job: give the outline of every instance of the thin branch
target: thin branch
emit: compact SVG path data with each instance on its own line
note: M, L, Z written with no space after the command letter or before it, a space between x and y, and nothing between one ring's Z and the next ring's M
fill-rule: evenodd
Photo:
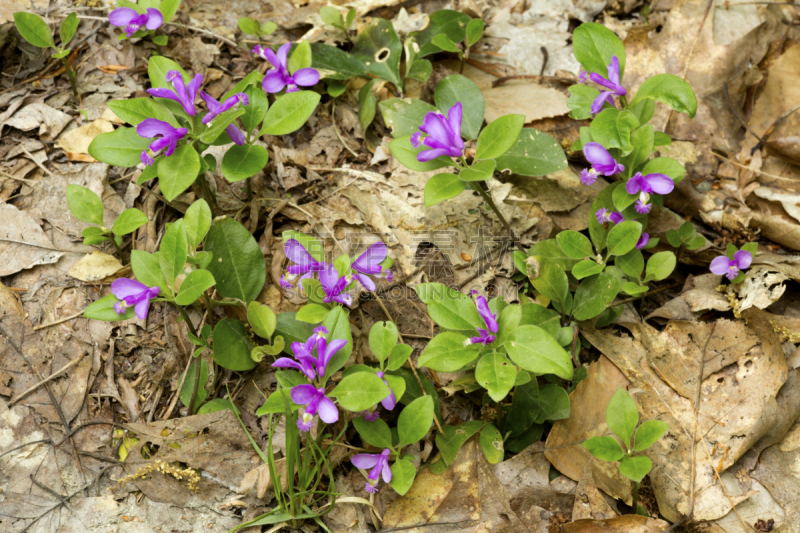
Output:
M29 388L10 401L9 407L13 406L18 401L39 387L47 383L56 377L74 366L81 361L82 361L87 352L83 351L79 356L59 370L53 373L48 377Z

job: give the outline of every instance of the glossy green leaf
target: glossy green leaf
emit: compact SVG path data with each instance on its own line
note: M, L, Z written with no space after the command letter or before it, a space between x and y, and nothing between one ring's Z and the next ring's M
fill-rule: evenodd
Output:
M633 148L631 141L631 132L640 126L634 115L629 111L620 111L615 108L606 108L595 117L590 126L591 135L593 140L601 144L608 149L615 148L619 148L624 154L628 154Z
M268 111L264 119L260 135L285 135L296 131L302 127L315 111L320 99L320 95L312 91L296 91L279 97Z
M424 203L425 207L431 207L441 202L457 196L466 189L465 183L458 175L450 173L441 173L432 177L426 182L424 190Z
M458 103L462 102L462 126L461 131L463 138L472 139L478 137L484 118L485 100L478 86L472 81L460 74L451 74L440 81L434 90L434 99L437 107L446 117L451 108Z
M184 406L188 408L195 388L196 365L200 364L200 371L196 396L194 406L194 411L197 412L200 406L205 400L207 396L207 392L205 386L208 381L209 375L208 365L205 359L200 358L193 360L188 369L179 397Z
M185 306L193 303L207 290L214 286L215 282L213 275L207 270L198 269L191 272L183 281L180 285L176 299L176 304Z
M297 320L313 324L317 324L322 321L329 310L328 308L320 304L314 303L308 303L299 309L297 313Z
M515 382L517 371L514 365L510 362L506 356L498 352L492 352L483 356L476 366L475 375L476 380L488 391L489 395L494 401L499 402L509 393Z
M619 60L620 80L623 76L626 60L625 47L621 40L610 30L601 24L597 23L583 23L576 28L573 33L573 52L577 60L587 71L599 74L607 78L608 74L608 68L614 55Z
M112 293L92 303L86 308L83 314L85 318L104 321L120 321L135 318L134 306L126 307L124 314L118 314L114 307L120 300L116 298Z
M345 409L352 412L359 412L367 410L385 398L390 394L390 390L383 381L374 374L367 372L358 372L350 375L343 378L330 395L337 398L341 406Z
M71 41L79 25L79 21L76 13L72 12L62 22L59 30L61 41L61 46L64 47Z
M307 68L311 67L312 61L312 52L310 44L308 41L302 41L294 46L287 64L290 74L293 74L303 68Z
M131 233L149 222L147 217L141 210L134 208L130 208L122 212L115 221L112 227L112 231L115 235L120 236L126 235Z
M694 117L697 111L697 100L694 91L688 83L677 76L672 74L662 73L648 78L640 87L634 99L631 103L635 104L644 99L651 99L663 102L670 106L673 110L688 114L690 118Z
M215 221L212 225L206 238L204 249L213 253L213 259L207 268L214 276L217 283L216 288L220 295L225 298L237 298L247 302L254 300L263 287L266 276L266 266L263 255L256 241L246 228L238 222L230 218L223 218Z
M162 192L168 201L172 201L194 183L201 168L200 156L191 144L187 144L177 148L171 156L160 158L158 162L158 172L160 184Z
M285 339L286 345L285 352L291 355L295 355L290 345L294 342L304 343L313 333L314 326L308 323L303 322L296 319L296 313L292 312L284 312L277 315L275 334L281 336Z
M387 370L397 370L402 367L413 351L411 346L404 344L397 344L391 351L387 365Z
M362 440L368 444L382 449L392 447L392 437L391 432L387 424L383 420L378 419L373 422L368 421L362 417L358 417L353 420L353 424Z
M161 11L163 18L164 24L172 20L177 12L180 6L181 0L163 0L158 7L154 5L151 7L157 7Z
M149 287L159 286L161 290L161 296L167 297L173 294L161 269L159 264L159 260L157 256L140 250L131 250L131 265L135 278Z
M435 440L438 449L447 465L451 464L456 458L459 450L464 443L486 424L478 420L465 422L457 426L452 426L448 425L443 427L444 433L436 433Z
M244 325L240 320L226 318L218 322L213 331L213 349L214 361L224 368L236 371L246 371L251 369L257 364L251 359L250 354L253 347Z
M485 181L492 178L496 165L494 160L489 159L477 162L472 167L461 170L458 177L461 181L469 182L480 181Z
M570 300L569 285L568 279L564 270L557 265L551 262L544 262L540 266L539 277L530 280L534 288L549 299L559 302L564 306Z
M570 110L570 117L576 120L583 120L591 118L593 114L591 110L593 102L600 93L596 88L581 84L575 84L568 88L570 96L566 104Z
M402 459L394 462L391 467L392 477L390 484L395 491L401 496L407 493L413 484L416 474L416 470L413 463L407 460Z
M441 283L425 283L416 285L415 290L422 301L427 304L429 316L441 327L447 329L465 331L472 333L476 327L485 327L483 320L480 316L474 303L469 297Z
M398 138L404 137L412 135L418 131L423 122L425 115L430 112L436 112L437 110L434 106L415 98L393 98L379 102L379 107L385 122L387 126L391 128L393 137Z
M524 128L514 144L506 153L496 159L498 170L509 170L514 174L537 177L553 173L568 167L566 157L557 141L549 135L532 128Z
M648 420L641 424L636 431L634 439L634 451L642 451L650 447L656 442L669 430L669 425L659 420Z
M399 68L402 51L402 44L391 22L382 18L376 18L357 35L351 55L366 65L366 71L375 76L389 81L397 87L401 86Z
M365 64L359 59L339 48L321 43L312 43L312 67L319 71L323 78L334 80L347 80L363 75L367 68Z
M615 225L608 233L607 239L608 255L623 255L631 251L635 246L642 234L642 224L635 221L625 221Z
M618 440L610 436L599 436L588 439L581 445L586 449L596 458L605 461L618 461L624 457L625 453L622 449Z
M572 274L576 279L580 280L599 273L602 272L605 267L605 263L599 263L587 259L575 265L572 269Z
M647 456L639 456L637 457L626 457L621 460L619 468L621 474L635 482L640 483L644 478L652 469L652 462Z
M75 184L68 184L66 194L67 202L71 212L77 219L83 222L103 226L103 221L104 207L102 201L98 195L89 189Z
M484 23L481 19L477 18L469 21L467 26L466 33L467 46L471 46L475 44L480 39L483 34L484 28Z
M572 258L579 259L584 259L593 255L593 251L591 243L587 237L577 231L569 230L565 230L558 233L556 239L566 255Z
M423 145L419 149L410 144L410 136L395 139L389 143L389 147L392 154L401 164L412 170L420 172L427 172L450 166L454 166L452 159L446 156L441 156L430 161L424 162L418 161L417 157L419 153L426 149Z
M433 424L434 408L432 397L426 395L416 399L406 406L399 415L397 428L399 437L399 446L401 447L421 440L428 432Z
M626 446L630 446L631 440L638 423L638 409L636 403L624 388L619 388L610 401L606 410L606 421L609 428L623 443Z
M114 166L125 167L132 167L139 164L142 151L147 150L152 140L139 136L134 128L119 128L114 131L100 134L91 141L89 148L89 154L97 160Z
M259 172L267 165L269 155L267 149L259 145L254 145L246 144L241 146L235 145L230 147L223 157L221 168L226 179L231 182L235 182L243 180L256 175Z
M507 416L504 428L511 432L511 436L515 436L520 435L528 429L537 419L539 412L539 389L536 378L522 385L518 385L514 391L512 404Z
M502 462L504 458L504 448L502 435L496 427L492 424L487 424L481 431L479 439L479 443L484 454L487 460L490 464L496 464Z
M40 48L55 47L51 31L46 22L39 16L32 13L19 11L13 14L14 21L18 31L23 38L31 44Z
M179 219L168 227L163 237L160 245L158 257L161 269L168 283L172 285L179 274L183 272L188 253L188 242L183 219Z
M620 282L612 275L606 273L602 273L596 276L592 276L585 279L581 282L576 291L574 296L573 311L573 317L577 320L587 320L593 318L603 312L608 305L612 302L618 293L620 288Z
M157 100L150 98L131 98L133 99L111 101L107 103L108 107L120 118L134 127L146 119L151 118L166 122L177 128L179 124L167 107Z
M513 330L504 344L511 359L521 368L537 374L554 374L566 380L572 379L573 371L571 357L553 337L540 327L531 325L523 325Z
M371 80L360 89L358 95L358 106L359 122L364 133L373 120L376 112L376 108L378 100L378 96L375 91L376 85L381 80L377 79Z
M212 216L210 208L204 199L198 199L187 209L184 218L184 224L189 244L193 248L197 248L206 236L211 225L212 220Z
M566 390L557 384L549 383L540 387L539 392L539 412L535 423L542 423L546 420L559 420L568 418L570 411L570 401L569 396Z
M241 31L246 34L256 36L260 35L260 24L255 20L249 17L240 17L238 20L238 25Z
M642 168L642 174L660 173L669 176L676 184L682 180L686 175L686 171L682 164L672 158L664 157L660 157L650 161Z
M469 337L455 332L443 332L433 338L427 345L417 361L417 367L423 367L442 372L455 372L476 359L480 351L473 345L464 346Z
M392 322L377 322L372 325L370 330L368 339L370 348L378 360L382 362L388 358L398 341L398 333L397 326Z
M634 278L639 279L644 271L645 263L643 255L641 251L635 248L628 253L615 258L615 265L621 269L626 274Z
M346 344L332 356L328 363L326 371L325 379L327 379L343 367L351 355L353 348L353 343L352 334L349 321L349 311L341 306L336 306L329 311L323 319L322 324L328 331L327 339L329 343L333 340L340 339L346 341Z
M664 251L653 254L649 259L647 263L646 274L645 281L660 281L667 278L674 270L676 265L676 258L675 254L669 251Z

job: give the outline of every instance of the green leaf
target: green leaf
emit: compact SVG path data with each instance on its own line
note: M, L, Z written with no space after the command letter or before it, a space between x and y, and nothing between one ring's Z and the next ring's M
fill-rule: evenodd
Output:
M431 397L426 395L416 399L406 406L400 414L398 420L399 447L414 443L425 437L433 423L434 409L433 401Z
M569 396L566 390L558 385L552 383L541 386L539 390L539 413L536 420L537 425L547 420L559 420L568 418L570 411L570 403Z
M587 237L577 231L569 230L559 232L556 239L566 255L572 258L579 259L584 259L593 255L593 251L591 243Z
M473 139L478 136L484 119L485 103L484 97L476 84L461 74L452 74L442 79L436 87L434 93L434 99L437 107L445 116L453 106L460 102L462 103L462 136L468 139Z
M690 118L694 117L697 111L697 100L694 92L689 84L677 76L670 74L663 73L651 77L644 81L631 104L633 105L644 99L651 99L663 102L670 106L673 110L688 114Z
M220 100L224 102L226 100L237 93L244 92L250 87L254 87L263 93L261 87L261 83L263 79L263 75L259 71L254 69L242 79L234 85L235 86L227 91Z
M479 439L479 443L489 464L496 464L502 462L504 458L504 449L502 436L497 428L492 424L487 424L481 431Z
M314 326L296 319L296 313L292 312L286 312L277 314L276 329L275 334L286 338L286 347L285 351L291 355L295 355L290 345L294 342L298 342L303 343L312 335Z
M69 184L66 193L68 206L73 215L82 222L103 226L103 221L104 207L102 201L98 195L89 189L75 184Z
M593 202L590 211L593 214L602 208L614 210L615 206L613 200L613 195L617 188L624 188L623 182L617 182L609 185L600 192ZM603 225L598 223L595 216L589 216L588 224L590 237L598 251L605 249L607 244L607 237L608 229Z
M590 438L581 444L586 449L596 458L605 461L618 461L624 457L625 453L622 449L618 440L610 436L601 436Z
M654 147L654 130L652 124L645 124L632 132L631 137L631 142L633 149L624 160L626 169L630 169L630 174L632 174L633 170L643 163L647 161Z
M417 59L407 73L406 78L415 79L421 81L427 81L432 73L433 67L431 62L425 59Z
M328 343L337 339L341 339L346 341L345 346L335 353L328 363L326 371L325 380L326 380L345 365L351 354L353 349L353 343L352 334L349 322L349 311L340 306L336 306L326 314L322 322L328 331Z
M179 8L181 0L162 0L161 4L157 8L161 11L163 18L164 23L166 23L173 19Z
M634 115L629 111L620 111L614 108L607 108L602 111L595 117L590 126L590 132L593 140L601 144L608 149L615 148L619 148L625 154L629 153L633 148L631 141L631 134L634 129L640 126Z
M512 331L505 343L508 354L517 366L536 374L554 374L564 379L570 380L573 375L572 361L568 353L558 343L553 337L540 327L531 325L523 325Z
M162 296L171 296L173 293L162 272L159 264L159 260L157 256L140 250L131 250L131 265L135 278L149 287L157 286L161 288Z
M647 262L646 274L645 281L660 281L668 277L673 272L676 265L676 258L675 254L669 251L664 251L653 254Z
M652 469L652 462L647 456L639 456L637 457L626 457L621 460L619 468L621 474L635 482L640 483L643 479Z
M520 305L511 305L504 307L499 313L498 320L498 331L496 335L496 341L498 345L503 343L510 332L514 330L519 325L522 318L522 309Z
M312 324L317 324L322 321L329 310L328 308L316 303L308 303L299 309L297 313L297 320L298 320Z
M663 132L655 132L654 137L654 144L656 147L663 146L670 146L672 142L671 137L667 134ZM651 100L643 100L646 101L653 101Z
M457 426L452 426L448 425L443 427L444 433L436 433L435 440L437 447L441 453L444 460L447 465L451 464L457 456L459 450L464 443L486 424L480 421L469 421Z
M369 409L385 398L390 394L390 390L383 381L374 374L367 372L358 372L344 377L341 381L331 393L331 395L337 398L341 406L351 412L360 412Z
M702 247L706 244L706 239L702 236L698 236L694 238L689 242L685 245L688 250L694 250L698 249Z
M636 431L634 442L634 451L642 451L650 447L656 442L669 430L669 425L659 420L648 420L641 424Z
M556 140L549 135L532 128L524 128L514 144L504 155L496 158L497 168L501 170L509 170L514 174L537 177L556 172L567 167L567 162L565 154Z
M427 162L419 162L416 156L425 149L423 146L416 148L411 145L410 136L396 139L389 143L389 147L392 154L401 164L412 170L420 172L427 172L454 165L452 159L446 156L442 156Z
M593 102L599 94L599 91L593 87L581 84L575 84L568 88L570 95L567 105L570 110L570 117L576 120L581 120L590 119L593 114L591 110Z
M653 117L655 110L655 101L647 99L639 102L635 105L628 106L628 110L632 112L639 122L639 123L643 125Z
M322 77L331 80L348 80L352 78L362 76L367 68L363 62L352 55L334 46L327 45L322 43L312 43L312 67L319 71Z
M213 253L213 259L207 268L214 276L217 283L216 288L220 295L226 298L237 298L247 302L254 300L258 295L263 287L266 276L266 266L263 255L256 241L246 228L238 222L229 218L223 218L217 220L213 223L206 239L204 249Z
M609 255L624 255L634 248L642 233L642 224L635 221L625 221L616 225L608 232L607 243Z
M406 384L404 379L400 376L392 375L384 375L384 379L387 383L394 394L396 398L402 398L405 393L406 388Z
M526 431L515 437L509 437L504 443L505 450L506 450L512 453L522 453L527 448L533 444L541 440L543 432L543 426L539 424L532 424Z
M602 272L605 267L605 263L599 263L587 259L575 265L572 269L572 274L576 279L580 280L599 273Z
M256 364L249 355L254 346L250 340L244 325L240 320L226 318L219 321L213 331L213 349L214 361L224 368L235 371L246 371L252 369Z
M539 277L530 280L535 289L551 300L561 303L563 307L571 300L569 290L569 281L563 269L556 264L551 262L544 262L540 267Z
M631 205L638 199L638 194L629 194L624 186L619 186L614 189L612 195L613 203L617 211L622 212Z
M90 155L99 161L112 165L126 168L136 166L141 162L140 158L142 151L147 150L152 140L139 136L134 128L126 128L122 127L112 132L102 133L93 139L88 150Z
M441 50L453 53L464 53L450 38L443 34L440 34L433 37L431 43L440 48Z
M108 107L118 116L123 120L134 126L149 118L160 120L168 123L176 128L180 126L178 122L168 108L160 102L152 98L132 98L134 99L112 101L107 103Z
M497 402L501 401L510 391L514 385L517 372L516 368L503 354L496 352L492 352L483 356L478 363L475 372L475 378L488 392L490 397Z
M218 398L205 403L197 409L197 415L212 413L225 410L230 410L238 414L240 413L233 403L229 400Z
M613 56L618 57L621 80L623 77L626 59L625 47L621 40L610 30L601 24L595 23L583 23L573 31L573 52L577 60L587 71L599 74L607 78L609 66Z
M391 351L387 365L387 370L396 370L400 369L414 350L411 346L404 344L397 344Z
M148 61L148 76L151 83L154 88L167 88L172 89L171 83L166 81L166 77L169 71L176 70L181 73L185 83L188 83L189 78L185 71L174 61L163 56L151 56Z
M312 52L310 44L308 41L302 41L292 48L294 48L289 58L287 66L291 75L303 68L311 67L312 61Z
M374 119L378 98L374 88L380 79L373 79L363 86L358 93L358 111L360 124L363 132L365 132Z
M13 16L16 27L20 34L26 41L35 46L40 48L55 47L52 35L48 25L42 18L35 14L26 12L16 12Z
M277 324L277 320L275 315L271 308L256 301L253 301L248 304L247 311L247 315L248 321L256 334L260 337L266 339L271 339Z
M660 173L669 176L677 184L685 177L686 171L682 164L672 158L662 157L650 161L642 168L642 174Z
M634 296L645 293L650 289L645 285L641 285L637 282L629 281L622 285L621 289L627 294Z
M580 260L567 256L564 252L556 239L548 239L535 244L528 250L528 256L546 259L545 263L552 263L564 270L570 270Z
M298 410L300 406L291 401L290 396L290 390L279 388L267 398L266 402L256 411L256 416L263 416L269 414L284 413L286 409L285 406L287 401L292 411Z
M432 177L426 182L424 190L424 203L425 207L431 207L443 201L457 196L466 189L465 182L460 179L458 175L447 173L441 173Z
M350 27L355 20L357 13L357 12L354 8L350 8L347 13L345 23L345 27L346 29Z
M528 429L537 419L539 412L539 389L536 378L522 385L518 385L514 392L512 404L507 416L505 428L510 432L512 437L520 435Z
M152 37L152 39L153 43L158 45L161 46L166 46L168 42L168 36L166 35L156 35Z
M324 23L328 24L335 27L342 29L345 27L344 19L340 11L336 8L332 6L324 6L320 8L320 17Z
M65 49L58 52L52 54L51 57L58 59L64 58L70 54L70 50L66 49Z
M110 238L106 234L106 233L101 227L95 226L88 226L82 230L81 234L84 238L84 245L90 245L99 244Z
M116 236L121 236L129 234L149 222L147 217L141 210L134 208L130 208L122 212L115 221L112 227L112 231Z
M452 42L461 42L466 38L468 26L471 20L470 16L457 11L444 9L446 10L437 10L430 14L428 24L425 29L417 33L412 34L415 38L420 48L418 53L418 57L424 57L442 51L432 41L435 36L442 34L446 35Z
M160 250L158 255L160 267L167 281L170 285L174 284L176 278L183 272L188 253L188 243L183 218L168 226L160 246Z
M124 313L120 315L115 311L114 307L120 300L111 293L93 303L86 308L83 314L85 318L104 321L118 321L127 320L135 317L134 307L132 306L126 308Z
M75 33L79 24L77 14L73 12L68 15L66 19L61 23L60 30L61 46L64 47L68 45Z
M248 105L244 107L245 112L241 117L242 124L244 125L245 132L249 134L262 122L269 108L269 102L266 94L261 88L256 85L250 85L244 91L248 99Z
M402 53L402 44L392 24L387 19L376 18L358 34L351 55L358 60L366 65L366 71L378 78L387 80L397 87L402 86L399 71L399 66Z
M158 162L158 173L162 192L168 201L172 201L194 183L201 168L200 156L191 144L187 144L177 148L171 156L160 158Z
M390 484L395 491L401 496L407 493L413 484L416 474L416 470L413 463L407 460L402 459L394 462L391 467L392 477Z
M214 286L215 282L213 275L206 270L199 269L191 272L183 281L180 285L176 299L176 303L183 306L190 305L196 301L205 291Z
M624 311L624 306L620 305L619 306L608 308L602 313L599 316L599 317L595 323L595 328L599 329L607 326L613 323L621 316Z
M640 250L635 248L628 253L615 258L615 265L621 269L625 274L636 279L640 278L644 270L645 264L643 255Z
M379 105L385 124L391 128L393 137L398 138L410 136L418 131L420 126L423 122L425 115L430 112L435 112L438 110L433 106L415 98L395 98L381 101Z
M267 165L269 155L267 149L259 145L243 144L245 145L234 145L224 154L221 166L223 174L228 181L235 182L243 180L256 175L259 172Z
M630 447L631 438L638 423L638 411L636 403L624 388L619 388L610 401L606 410L606 421L609 428L623 443L626 447Z
M607 273L601 273L601 274L584 279L578 287L574 295L573 312L573 317L577 320L587 320L593 318L603 312L607 306L612 302L618 293L620 288L620 283L618 279Z
M478 181L484 181L492 178L496 165L494 160L489 159L475 163L472 167L461 170L458 176L461 181L469 182Z
M231 109L220 114L209 122L206 128L200 136L200 142L207 144L214 144L220 136L224 133L225 129L239 117L245 114L245 107L238 104Z
M382 362L386 360L397 343L398 339L398 333L397 326L392 322L377 322L372 325L369 334L369 345L371 350L378 360Z
M685 221L680 227L678 231L678 235L681 241L687 242L691 240L696 235L696 231L691 221Z
M476 359L480 351L473 345L464 346L468 337L455 332L443 332L433 338L427 345L417 361L417 366L429 368L436 371L445 372L455 372Z
M353 420L353 424L362 440L367 443L378 448L392 448L392 437L391 432L387 424L383 420L379 419L373 422L368 421L362 417L358 417Z
M480 19L471 19L467 26L466 33L467 46L470 47L476 43L480 39L483 34L484 28L485 27L484 22Z
M207 397L207 393L205 386L208 381L209 373L207 361L203 359L197 359L192 361L188 369L179 397L182 403L188 408L195 388L196 365L200 364L200 371L196 396L194 406L195 413Z
M476 327L485 327L483 319L481 318L473 301L465 295L440 283L424 283L416 285L415 290L420 299L428 305L428 314L441 328L464 331L472 333Z
M261 32L260 25L257 21L249 17L240 17L238 20L238 25L241 31L246 34L256 36L260 35Z
M212 216L210 208L204 199L198 199L187 209L184 218L184 223L189 245L193 248L197 248L202 242L211 226Z
M297 91L280 96L268 111L264 119L260 135L284 135L294 132L301 128L314 112L320 100L320 95L312 91Z

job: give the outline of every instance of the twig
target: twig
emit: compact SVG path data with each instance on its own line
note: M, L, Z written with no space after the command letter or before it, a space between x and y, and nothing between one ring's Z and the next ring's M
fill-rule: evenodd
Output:
M54 490L41 483L35 479L33 473L30 476L31 481L38 487L50 493L55 496L60 500L61 504L65 506L70 512L74 513L75 511L65 498L65 497L60 494Z
M497 87L504 84L509 81L521 79L531 80L552 81L571 85L576 83L576 81L568 78L554 76L536 75L514 75L512 76L508 76L502 77L492 82L492 88Z
M797 179L781 176L776 175L753 169L747 166L732 160L723 156L712 151L711 153L715 156L733 165L752 172L758 174L776 179L789 181L797 183L798 181Z
M81 317L86 310L82 310L75 314L67 317L62 318L53 322L48 323L37 326L32 329L36 331L66 322L73 319Z
M0 171L0 175L2 175L10 179L23 182L26 183L33 184L37 183L37 181L24 178L19 178L7 173L8 172Z
M42 170L46 173L52 177L53 173L36 160L30 152L25 148L21 146L20 145L20 149L28 156L28 158Z
M9 407L14 405L18 401L39 387L50 381L67 370L74 366L83 359L87 352L83 351L79 356L59 370L53 373L48 377L23 392L10 401Z

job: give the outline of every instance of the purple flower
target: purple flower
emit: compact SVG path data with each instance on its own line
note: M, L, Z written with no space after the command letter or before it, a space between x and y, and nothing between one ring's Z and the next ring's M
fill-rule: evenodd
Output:
M152 118L148 118L139 123L136 128L137 134L146 138L161 137L150 143L149 148L153 155L157 155L162 149L166 148L165 156L171 156L176 148L177 142L185 136L188 132L187 128L176 128L166 122ZM154 160L152 156L147 153L147 151L143 151L140 158L142 163L148 166L153 164Z
M607 69L608 79L599 74L593 73L589 74L589 80L609 90L603 91L594 99L591 107L591 111L594 115L602 110L603 104L607 102L614 107L614 96L625 96L627 93L625 88L621 85L619 63L617 56L613 56L610 64Z
M636 248L640 250L644 248L648 243L650 239L649 234L645 232L641 236L639 240L637 241Z
M630 194L634 194L639 193L639 198L636 202L635 207L637 212L641 214L649 213L653 204L649 204L650 194L654 193L661 194L669 194L674 188L674 184L672 180L669 176L658 173L648 174L643 176L639 171L626 183L626 191Z
M316 388L312 385L308 384L303 384L292 387L290 395L293 402L300 405L305 405L304 413L297 421L297 426L301 431L306 432L310 430L313 424L313 418L318 414L323 421L329 424L335 423L339 419L338 410L333 402L325 394L325 388Z
M488 306L487 300L474 289L471 294L475 299L478 312L484 321L487 329L476 328L480 336L469 338L464 342L464 346L479 343L485 345L494 342L496 338L494 334L497 333L499 328L496 314L492 314Z
M287 289L292 287L291 282L298 276L302 274L301 279L311 278L317 272L324 270L329 264L316 260L297 239L290 239L286 241L284 249L286 258L296 264L288 267L287 272L280 280L281 286Z
M579 84L584 84L588 83L588 72L583 70L579 72Z
M152 8L148 8L145 14L139 14L135 9L124 7L113 10L109 15L109 22L114 26L125 26L125 30L126 34L129 38L144 26L148 30L154 30L160 27L163 23L163 15L158 9Z
M324 378L327 365L335 353L345 345L347 341L338 339L327 345L326 338L328 331L324 326L318 326L310 337L304 343L298 342L292 343L292 351L297 361L287 358L280 358L273 363L272 367L283 368L294 368L304 373L307 378L312 381L318 377ZM316 347L317 357L312 354Z
M329 344L324 336L320 336L316 344L317 350L317 356L314 360L316 364L318 376L323 379L325 375L327 367L334 355L343 347L347 344L347 341L343 339L334 339Z
M585 185L592 185L596 180L599 174L610 176L621 172L625 169L624 165L618 163L604 147L598 143L594 142L589 142L584 146L583 151L585 157L591 164L592 168L582 170L580 176L581 182Z
M352 295L343 292L349 282L347 278L343 276L340 277L336 268L332 265L328 265L325 269L320 272L320 282L325 294L323 301L325 303L337 302L348 306L352 306Z
M119 314L124 314L127 307L134 306L135 315L139 318L143 320L147 318L151 298L157 297L160 292L159 286L149 287L138 281L127 278L119 278L114 281L111 286L111 292L121 301L114 305L115 311Z
M288 68L288 54L291 47L291 43L285 43L279 49L277 54L269 48L258 45L253 48L252 52L262 58L267 60L273 65L274 69L269 71L265 76L262 83L263 90L268 93L277 93L286 88L287 93L299 91L299 86L312 86L319 82L320 78L319 72L312 68L302 68L290 75Z
M245 106L249 105L249 100L245 93L238 93L230 97L223 103L221 103L203 91L199 91L199 95L206 103L209 111L202 119L202 124L207 125L220 114L229 110L239 103ZM238 145L243 145L245 141L245 135L233 122L227 126L225 130L233 142Z
M390 392L389 396L381 400L381 405L388 411L393 410L396 405L397 401L394 393L388 383L384 378L384 372L380 371L375 374L383 380L384 384L389 388Z
M597 211L595 215L597 219L598 224L605 224L610 221L617 224L624 221L624 217L619 213L610 210L606 208L602 208Z
M370 411L371 410L363 411L362 414L364 419L369 422L374 422L380 418L380 410L378 409L374 409L376 410Z
M724 275L731 281L735 279L740 270L746 269L751 265L753 257L751 252L744 250L739 250L734 255L733 260L725 256L720 256L711 261L710 268L711 272L718 275Z
M390 448L385 448L381 454L360 454L356 455L351 458L351 463L358 468L363 469L372 469L368 475L368 482L366 483L365 490L370 493L376 493L378 490L376 486L381 475L386 483L390 482L392 478L392 471L388 464L389 457L391 452Z
M190 116L195 116L195 102L198 92L203 80L202 74L198 74L186 85L180 72L176 70L167 72L166 81L171 82L174 90L163 88L154 88L146 90L151 96L170 99L180 103L186 113Z
M464 143L461 137L462 105L459 101L447 111L447 116L434 112L428 112L425 116L419 132L411 136L410 142L416 149L422 145L432 149L420 152L417 156L418 161L427 162L442 156L447 156L456 158L463 156ZM428 135L422 140L422 133Z
M303 344L298 342L293 342L292 349L297 361L284 357L278 359L271 365L276 368L294 368L300 371L311 381L315 380L317 376L316 371L316 359L310 355L306 355L303 350ZM315 339L313 335L309 340Z
M385 277L391 281L392 274L388 269L384 275L384 268L379 264L386 259L388 253L387 246L382 242L377 242L369 247L352 263L352 269L354 270L353 277L360 282L363 287L370 291L374 291L376 287L373 281L366 275L372 275L379 278Z

